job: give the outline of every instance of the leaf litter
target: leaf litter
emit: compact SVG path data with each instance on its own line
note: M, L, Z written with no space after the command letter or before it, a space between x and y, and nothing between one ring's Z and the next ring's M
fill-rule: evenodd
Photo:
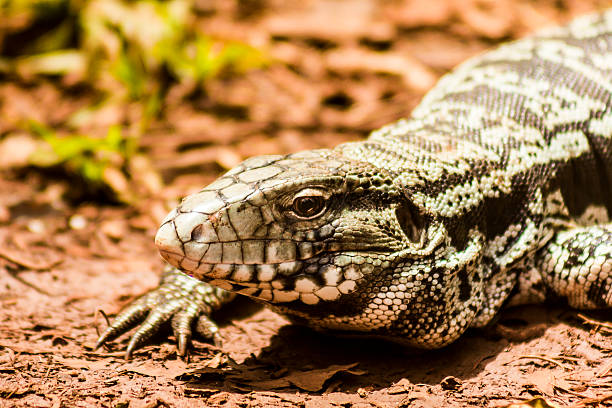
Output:
M583 407L612 406L612 331L606 313L577 314L560 307L526 307L506 311L491 332L470 332L456 343L440 351L417 352L377 341L331 337L287 325L286 319L246 301L237 301L218 315L224 343L221 350L195 339L189 362L178 360L172 340L159 335L129 363L122 359L126 338L93 352L97 309L113 313L156 283L161 266L152 244L157 223L180 197L198 189L235 164L252 154L280 154L361 139L371 130L407 114L438 77L462 61L502 41L516 38L543 26L567 20L576 15L610 5L603 1L546 1L434 0L427 2L362 0L297 2L212 0L193 2L196 12L187 29L205 28L206 37L180 37L167 30L162 42L176 44L177 54L161 53L141 66L137 51L119 47L108 23L120 24L111 14L118 8L152 24L158 20L141 18L152 10L146 1L129 10L117 1L106 2L107 11L99 15L101 42L88 45L113 55L121 62L99 72L100 89L92 89L82 65L88 55L65 48L63 53L52 53L52 42L71 45L59 27L27 54L9 61L15 41L37 16L27 13L1 23L0 46L8 54L0 56L0 187L4 192L0 197L0 406L286 406L398 406ZM82 159L73 168L102 180L130 207L113 205L105 196L77 195L81 185L52 166L37 166L29 159L45 139L26 125L35 121L50 129L46 139L72 138ZM171 61L177 80L165 89L158 86L164 74L161 61ZM249 68L223 69L237 55L247 56ZM79 156L55 151L52 162L62 165ZM125 152L119 134L137 142L137 148ZM105 143L112 148L108 157L91 155ZM117 26L121 37L132 38L126 26ZM160 8L171 15L185 11Z

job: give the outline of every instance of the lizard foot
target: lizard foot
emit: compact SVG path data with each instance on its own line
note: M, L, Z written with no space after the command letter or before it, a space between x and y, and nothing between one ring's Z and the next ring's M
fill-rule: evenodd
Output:
M139 326L136 332L132 335L126 350L126 359L130 359L134 351L153 335L158 332L163 324L169 321L176 339L179 356L184 357L191 339L193 327L202 336L213 341L214 345L220 345L220 337L218 333L218 326L209 317L210 313L229 301L233 298L233 294L195 279L176 269L167 266L164 272L159 286L127 305L116 317L112 324L101 334L96 343L96 349L105 343L118 337L134 327Z

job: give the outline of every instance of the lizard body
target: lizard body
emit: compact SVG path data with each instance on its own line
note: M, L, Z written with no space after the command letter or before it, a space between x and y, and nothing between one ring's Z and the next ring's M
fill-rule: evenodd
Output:
M165 320L171 320L183 355L195 320L198 332L214 337L217 330L207 313L233 297L228 291L262 300L292 320L319 329L359 332L422 348L439 348L455 340L468 328L487 325L505 302L522 303L561 297L577 308L612 308L612 28L612 11L581 17L565 27L553 28L471 59L441 79L409 117L375 131L367 140L282 156L259 156L247 160L201 191L186 198L161 224L155 240L161 254L175 269L166 270L160 287L129 306L100 338L99 345L147 317L128 347L128 355Z

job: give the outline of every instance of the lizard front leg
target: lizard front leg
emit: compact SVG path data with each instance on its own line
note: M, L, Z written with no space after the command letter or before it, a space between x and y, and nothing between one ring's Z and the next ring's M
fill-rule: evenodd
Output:
M566 299L571 307L582 309L607 308L612 307L612 224L585 226L558 232L548 244L538 251L537 255L536 268L540 271L544 285L553 295Z
M167 266L163 272L159 286L143 295L125 307L117 316L113 322L100 336L96 344L96 348L116 338L139 324L137 331L132 335L126 351L126 359L130 359L133 352L154 334L158 332L163 324L169 321L177 341L179 356L185 356L193 328L205 338L212 339L214 343L219 344L218 327L210 317L210 313L233 299L235 294L212 286L189 276L176 268Z

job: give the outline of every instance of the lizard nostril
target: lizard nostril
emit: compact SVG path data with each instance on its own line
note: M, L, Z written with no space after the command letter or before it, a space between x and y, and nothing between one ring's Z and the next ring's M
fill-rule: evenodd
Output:
M202 224L199 224L192 230L191 235L191 240L194 241L199 241L202 236L203 228Z

